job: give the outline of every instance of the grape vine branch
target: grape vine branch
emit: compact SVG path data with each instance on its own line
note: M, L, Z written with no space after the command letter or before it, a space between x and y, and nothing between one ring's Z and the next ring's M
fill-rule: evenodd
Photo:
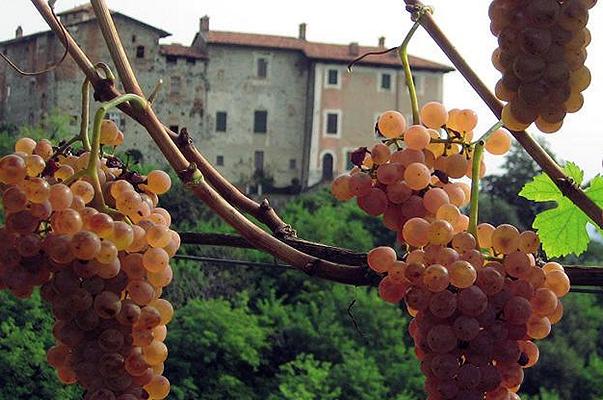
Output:
M297 269L319 278L352 285L374 285L376 277L366 266L366 255L353 253L348 250L305 241L296 237L294 229L282 220L266 200L258 203L248 198L222 176L203 156L194 144L186 130L179 133L172 132L162 124L154 112L149 101L144 107L128 103L119 104L119 108L145 128L169 163L196 196L241 234L236 240L224 238L213 244L247 246L265 251L290 264ZM95 100L110 101L122 95L110 79L102 78L85 53L61 24L45 0L30 0L59 38L95 90ZM518 141L559 187L561 191L577 205L599 226L603 228L603 212L584 193L579 187L567 184L570 180L536 142L526 132L512 132ZM127 57L105 0L92 0L91 2L104 38L126 92L144 97ZM500 117L501 105L456 51L429 15L423 15L420 22L496 115ZM589 285L603 285L603 270L570 266L567 271L574 284ZM199 235L184 234L183 243L205 244ZM250 214L271 230L272 235L246 217L243 212ZM405 0L411 12L424 7L419 1ZM199 179L197 170L206 179Z

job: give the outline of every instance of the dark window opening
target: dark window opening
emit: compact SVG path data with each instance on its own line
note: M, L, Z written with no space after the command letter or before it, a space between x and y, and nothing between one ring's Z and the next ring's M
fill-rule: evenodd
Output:
M329 70L328 71L328 84L331 85L337 85L338 83L338 70L331 69Z
M145 54L145 47L143 46L137 46L136 49L136 58L144 58Z
M177 133L179 133L179 126L177 125L170 125L169 128L172 132Z
M227 113L223 111L220 111L216 112L216 131L221 132L226 132L227 128Z
M186 58L186 63L191 65L195 65L196 63L196 59L192 58L188 57L190 58Z
M224 164L224 157L222 155L218 155L216 159L216 165L219 166L223 166Z
M333 179L333 157L331 154L327 153L323 156L322 165L322 179L327 181Z
M386 90L390 90L391 88L391 75L385 73L381 75L381 88Z
M265 78L267 77L268 69L268 62L266 58L258 58L257 61L257 77L261 78Z
M264 168L264 152L262 151L255 151L254 156L254 163L255 171L258 172L263 172Z
M330 134L337 134L338 132L338 114L334 113L328 113L327 116L327 133Z
M135 43L137 38L136 35L132 35L131 39L132 43Z
M297 167L296 163L296 159L290 159L289 162L289 169L292 170L296 169Z
M176 64L177 62L177 57L171 55L167 55L169 56L166 56L166 62L169 64Z
M254 114L254 133L266 133L267 131L267 111L255 111Z

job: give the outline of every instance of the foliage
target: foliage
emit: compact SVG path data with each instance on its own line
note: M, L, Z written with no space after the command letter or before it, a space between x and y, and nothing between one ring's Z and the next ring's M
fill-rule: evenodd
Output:
M179 310L178 316L170 328L170 333L167 343L173 356L171 361L167 364L167 375L171 377L175 384L173 395L178 399L201 398L207 399L234 398L252 398L252 386L245 383L253 380L253 376L260 365L260 351L267 346L266 332L258 323L258 317L251 314L246 305L236 307L223 300L214 299L205 301L193 300Z
M54 142L59 142L70 138L76 135L79 130L79 126L75 127L71 126L69 116L57 113L52 113L47 116L36 126L29 126L25 125L18 128L10 125L0 125L0 154L4 155L14 151L15 138L25 137L29 137L35 140L45 138Z
M35 292L31 298L26 300L16 299L5 291L0 291L0 298L0 357L0 385L3 389L0 393L0 400L26 399L31 400L73 400L81 398L81 392L77 387L71 386L67 387L59 383L53 370L46 361L45 350L50 347L53 342L51 334L53 323L50 311L42 304L39 293Z
M333 400L338 399L341 394L341 388L331 388L328 378L331 373L332 365L328 362L322 362L315 360L313 355L302 353L296 359L281 365L278 373L276 377L279 382L278 389L278 393L270 396L271 400L281 399L292 400L320 400L318 399Z
M557 206L539 213L534 221L533 225L538 231L544 250L549 257L565 256L571 253L580 255L587 249L590 239L587 229L587 224L592 223L588 216L568 199L548 176L544 174L540 174L529 183L524 186L519 195L536 202L556 202ZM585 190L585 194L597 204L603 207L603 178L598 176L593 179ZM575 163L567 163L563 169L576 185L581 185L583 180L583 173Z

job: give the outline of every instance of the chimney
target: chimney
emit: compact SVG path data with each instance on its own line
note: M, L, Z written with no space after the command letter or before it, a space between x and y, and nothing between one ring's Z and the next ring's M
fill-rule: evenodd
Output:
M207 50L209 37L209 16L205 15L199 19L199 32L195 36L192 46L197 48L203 53L207 54Z
M23 35L23 30L21 26L18 26L15 32L15 37L17 38L21 38Z
M205 35L207 38L207 35L209 31L209 16L206 15L201 18L200 19L200 33Z
M353 42L349 44L349 54L354 56L358 56L359 54L359 46L358 42Z
M302 23L300 24L299 25L299 33L298 38L301 40L306 40L306 31L307 25L306 23Z
M386 37L383 36L379 37L378 42L378 47L381 48L385 48L385 38Z

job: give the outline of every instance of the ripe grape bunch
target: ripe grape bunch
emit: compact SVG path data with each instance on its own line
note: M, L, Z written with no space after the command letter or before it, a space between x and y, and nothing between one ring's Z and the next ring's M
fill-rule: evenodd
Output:
M476 142L471 142L478 117L470 110L446 110L440 103L425 104L420 113L422 125L407 126L404 117L396 111L387 111L378 118L377 129L387 139L368 150L358 150L354 155L356 167L348 174L338 177L332 184L332 195L343 201L356 197L359 207L371 215L383 215L384 226L398 233L398 240L408 252L400 259L392 247L377 247L368 253L368 266L382 276L378 291L383 300L396 304L404 300L413 318L408 329L415 342L415 350L426 378L425 388L430 400L510 400L519 398L516 393L523 380L524 368L534 366L540 353L532 340L545 338L564 312L559 299L569 292L570 284L562 266L554 262L538 265L536 257L540 244L538 236L530 231L520 233L514 226L504 224L497 227L484 223L474 226L475 235L468 232L469 220L461 211L471 200L471 188L463 182L451 180L470 176L474 185L485 172L483 160L472 160L480 145L491 154L502 155L511 148L510 134L505 128L494 128ZM473 170L481 175L473 178Z
M422 125L407 126L404 116L396 111L386 111L380 115L377 125L378 131L388 139L375 145L369 150L365 148L357 150L358 159L353 161L356 165L349 174L340 175L332 183L331 192L338 200L345 201L355 197L360 208L370 215L375 216L383 215L383 224L390 230L400 233L405 222L414 217L437 218L448 221L457 233L467 229L469 218L458 210L468 205L470 200L470 187L465 182L452 180L472 176L473 146L473 131L477 124L477 114L471 110L454 109L447 112L442 103L432 102L424 105L421 111ZM494 131L485 141L485 150L494 155L504 155L511 147L511 135L506 129L501 128ZM479 176L485 175L485 164L480 160ZM445 137L441 137L440 128L445 132Z
M42 298L49 303L56 321L53 329L56 345L47 351L47 360L56 370L60 381L66 384L79 383L86 391L84 398L88 400L166 399L170 389L169 381L162 374L168 351L164 343L167 332L166 326L172 318L174 312L170 302L160 298L163 289L173 278L169 262L181 243L178 234L170 229L171 217L166 210L158 206L158 196L167 192L172 184L169 175L158 169L142 176L130 171L116 157L99 155L92 151L76 151L69 147L57 149L46 139L20 138L15 145L15 152L0 159L0 178L6 223L0 230L0 288L8 289L19 298L28 298L36 287L40 287ZM101 125L99 142L110 147L123 141L123 135L111 121L105 120Z
M589 16L589 9L595 5L596 0L494 0L490 6L491 30L498 39L498 46L492 57L493 65L503 74L496 86L496 96L507 103L503 110L502 120L509 129L520 131L525 129L535 121L538 129L546 133L553 133L560 129L567 113L577 112L583 106L584 98L581 93L590 85L591 79L590 71L584 64L587 57L587 47L591 40L590 32L586 27Z
M409 331L414 340L416 355L421 362L421 371L426 375L425 388L430 400L463 399L510 400L519 399L517 393L524 377L524 369L532 366L538 361L539 351L533 340L548 337L552 326L562 318L563 306L559 299L569 292L570 286L569 280L560 264L550 261L540 268L534 259L540 243L537 235L532 231L519 232L515 227L506 224L495 227L488 224L478 224L477 238L467 232L454 233L451 225L443 220L428 221L422 218L413 218L404 225L403 239L414 247L400 262L393 248L377 247L367 254L369 266L377 272L386 275L379 284L379 293L383 300L396 304L405 299L408 311L414 317L409 326Z

